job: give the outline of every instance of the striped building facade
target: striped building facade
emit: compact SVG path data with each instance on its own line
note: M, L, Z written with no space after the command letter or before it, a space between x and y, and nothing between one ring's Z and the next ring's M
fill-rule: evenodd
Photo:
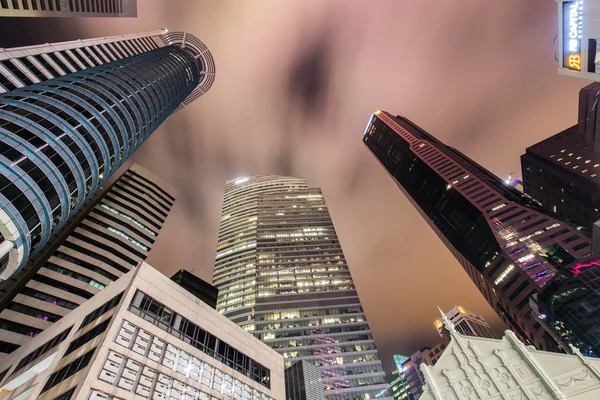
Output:
M31 256L40 251L54 234L93 196L96 191L170 115L199 97L209 89L214 80L214 62L206 46L189 33L161 30L148 33L27 47L0 51L0 103L0 281L7 280L21 268Z
M254 176L232 180L226 183L213 284L219 288L217 310L284 356L286 368L301 360L315 364L321 372L326 400L346 399L392 398L369 326L321 190L317 188L308 188L305 180L291 177L273 176Z
M455 149L446 145L405 118L378 111L370 118L362 141L381 163L403 192L463 267L482 294L503 321L525 341L541 349L558 350L560 342L539 323L530 305L530 299L541 291L564 266L590 253L590 238L571 225L560 220L550 212L542 208L532 199L509 185Z
M137 17L137 0L0 0L0 17L105 17Z
M85 206L82 215L70 220L62 234L42 252L32 258L18 274L0 286L0 354L10 354L74 309L146 259L174 203L176 191L160 179L138 165L133 165L103 193L98 195Z

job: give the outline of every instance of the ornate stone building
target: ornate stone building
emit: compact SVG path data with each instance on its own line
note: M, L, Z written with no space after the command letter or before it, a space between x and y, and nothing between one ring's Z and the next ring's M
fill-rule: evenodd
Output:
M531 346L527 346L520 341L512 331L507 330L501 340L460 335L444 314L442 319L452 338L450 343L434 367L423 364L420 366L426 381L423 394L419 400L473 400L478 399L501 400L548 400L553 399L576 400L600 399L600 358L584 357L578 349L573 348L573 355L554 353L536 350Z

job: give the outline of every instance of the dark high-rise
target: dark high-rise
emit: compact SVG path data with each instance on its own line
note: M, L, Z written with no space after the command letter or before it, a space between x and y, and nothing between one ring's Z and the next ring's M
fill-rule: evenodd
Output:
M163 30L147 35L143 34L40 46L0 51L0 281L7 280L21 268L32 255L40 251L46 244L148 137L175 111L202 95L212 84L214 77L214 63L207 47L191 34Z
M527 148L526 153L521 156L522 173L525 193L542 203L545 208L555 213L563 219L584 227L587 232L592 231L592 225L600 216L600 113L596 104L600 98L600 83L594 83L581 89L579 99L578 123L571 127Z
M573 226L557 219L526 195L513 188L454 148L447 146L405 118L378 111L370 118L363 140L414 206L457 259L488 302L507 325L524 339L542 349L558 349L556 342L534 317L529 302L531 296L541 291L563 266L587 255L590 250L590 240Z

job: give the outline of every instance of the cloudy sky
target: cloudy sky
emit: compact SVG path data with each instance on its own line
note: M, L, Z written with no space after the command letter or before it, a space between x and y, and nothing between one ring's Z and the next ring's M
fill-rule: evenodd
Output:
M575 123L578 91L586 81L558 76L553 39L557 30L557 5L551 0L393 0L389 1L339 0L254 1L138 0L137 19L0 19L0 47L149 31L164 28L191 32L207 44L213 54L217 69L215 84L206 95L165 122L132 158L179 189L178 201L148 260L153 266L168 274L183 267L210 281L212 276L224 182L235 177L256 174L280 174L306 178L309 184L323 190L386 369L390 371L393 353L409 354L440 339L431 323L437 316L437 305L445 309L457 304L484 315L499 331L505 329L468 277L360 141L370 114L379 109L406 116L440 139L457 148L501 177L520 172L519 157L526 147Z

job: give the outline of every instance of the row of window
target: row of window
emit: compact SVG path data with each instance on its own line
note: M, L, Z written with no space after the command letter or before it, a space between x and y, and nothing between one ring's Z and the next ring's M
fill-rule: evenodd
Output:
M41 393L43 393L67 379L79 371L87 367L92 359L96 348L94 348L89 351L80 357L71 362L52 374L51 374L43 388Z
M99 318L118 305L123 296L124 292L123 292L114 297L97 308L87 315L82 322L82 323L78 329L79 330L83 329L85 326Z
M13 373L25 367L29 364L43 355L57 347L61 343L65 340L73 327L71 326L40 346L39 347L22 358L17 365Z
M130 305L129 310L164 330L197 348L212 357L267 387L270 387L270 370L241 352L170 309L149 296L138 290L135 295Z

